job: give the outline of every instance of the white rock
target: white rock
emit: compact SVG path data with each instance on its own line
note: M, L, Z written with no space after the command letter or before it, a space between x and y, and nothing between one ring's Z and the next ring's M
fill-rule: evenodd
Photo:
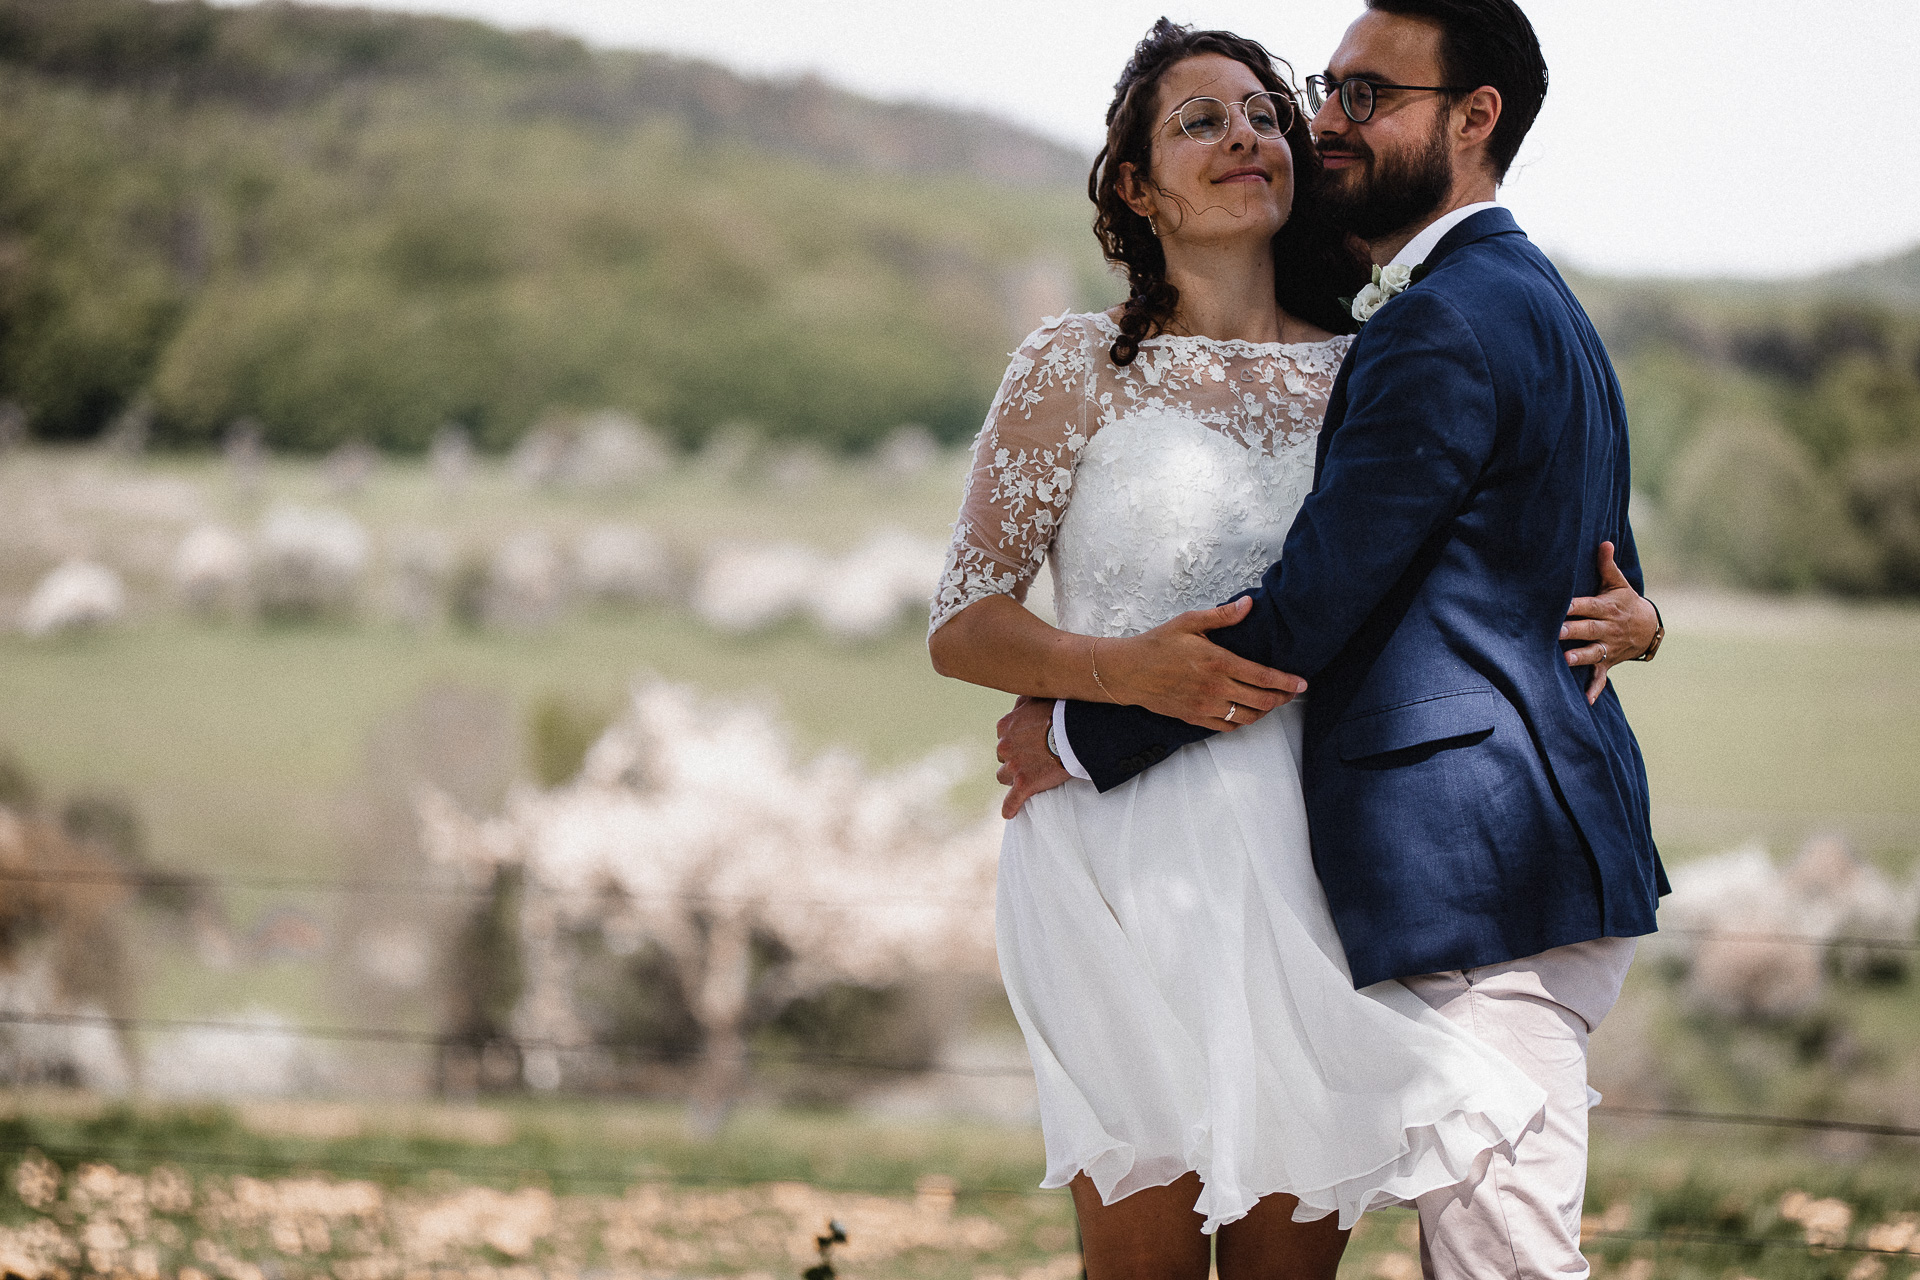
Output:
M889 576L850 556L824 566L814 581L807 603L808 615L829 637L848 642L873 639L891 630L899 618L901 601Z
M1840 839L1815 839L1787 869L1776 866L1764 847L1754 844L1681 865L1671 872L1673 892L1660 906L1660 933L1648 940L1650 954L1663 954L1690 966L1689 989L1699 1003L1739 1017L1783 1018L1811 1009L1823 994L1829 952L1836 955L1844 974L1904 964L1920 915L1920 889L1894 885L1881 871L1856 857Z
M454 551L449 539L441 532L431 529L406 531L393 537L386 552L389 573L386 593L390 612L397 619L412 626L426 626L438 620L445 606L449 583L454 566Z
M240 1016L217 1019L232 1024L233 1030L207 1027L164 1032L149 1039L144 1058L143 1087L161 1097L283 1097L314 1093L324 1087L333 1073L327 1056L281 1015L255 1007Z
M244 540L236 533L220 525L206 524L193 529L179 544L171 565L171 576L184 604L196 612L207 613L237 605L245 590L251 566L251 554Z
M796 615L812 595L822 568L821 558L809 549L791 542L759 545L722 544L711 550L693 594L692 609L700 620L717 630L742 635L765 629Z
M369 539L363 527L349 515L335 510L282 505L269 512L261 526L254 565L255 592L262 608L270 614L298 618L345 611L352 606L368 561Z
M492 561L485 609L486 619L490 624L514 627L537 626L550 621L558 614L564 602L566 579L564 563L552 539L540 530L519 533L503 544Z
M943 566L945 547L936 540L917 537L894 528L878 531L857 549L824 567L815 577L807 600L809 613L820 627L834 638L851 641L872 639L891 630L908 609L924 614Z
M882 472L891 476L908 478L920 475L939 460L941 451L937 440L926 427L908 423L892 431L875 451L875 463Z
M1824 947L1815 944L1781 941L1781 937L1823 937L1827 920L1807 920L1789 892L1785 881L1762 846L1748 845L1721 855L1683 864L1670 874L1674 892L1660 905L1661 936L1689 964L1688 991L1695 1003L1734 1017L1781 1018L1804 1012L1818 1002L1824 990Z
M465 428L456 423L446 423L439 428L432 439L429 451L429 469L442 489L449 494L457 493L464 488L472 468L474 450L470 434Z
M633 418L614 411L604 411L588 416L577 424L575 438L566 458L566 479L581 488L613 488L640 483L671 467L672 453L658 435Z
M511 460L512 471L522 482L532 486L560 485L586 489L612 489L638 484L671 467L672 451L657 434L635 419L617 411L605 410L584 416L550 415L523 436Z
M76 560L61 565L43 578L30 597L21 615L21 628L30 635L39 636L106 625L117 620L125 609L125 592L119 576L109 569L96 563Z
M623 604L641 603L665 596L671 584L671 564L665 544L647 530L633 525L602 524L585 531L575 546L575 570L581 590L594 599Z
M122 1037L106 1024L109 1011L93 1003L72 1004L64 994L65 982L55 955L57 939L44 934L26 955L14 954L10 968L0 971L0 1006L22 1020L0 1026L0 1078L15 1086L68 1080L100 1093L122 1093L132 1084L132 1072ZM35 1015L52 1015L44 1022L31 1021Z

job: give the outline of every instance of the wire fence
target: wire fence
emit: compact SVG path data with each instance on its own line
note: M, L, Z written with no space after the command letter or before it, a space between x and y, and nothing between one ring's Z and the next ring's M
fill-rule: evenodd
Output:
M110 873L0 869L0 882L85 885L168 892L196 889L299 893L351 897L407 897L483 899L495 892L490 884L384 880L327 880L303 877L204 875L190 872L164 873ZM1810 946L1920 952L1920 938L1810 934L1671 927L1650 935ZM516 887L520 894L600 902L612 894L643 901L722 905L748 905L767 900L764 896L700 892L635 892L624 887L551 885L529 880ZM938 905L971 910L993 910L992 900L963 899L945 895L862 892L867 900ZM781 894L783 904L829 910L845 909L846 902L823 899L798 899Z

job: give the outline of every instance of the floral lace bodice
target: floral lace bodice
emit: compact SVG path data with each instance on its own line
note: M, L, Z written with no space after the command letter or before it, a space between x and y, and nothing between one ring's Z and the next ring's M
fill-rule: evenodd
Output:
M1146 340L1132 365L1116 366L1107 354L1118 328L1104 313L1066 315L1037 329L1016 351L975 446L973 466L932 610L932 631L980 598L1003 593L1021 600L1042 563L1051 563L1058 624L1070 632L1106 636L1137 633L1189 608L1210 606L1255 583L1274 561L1312 482L1316 440L1335 373L1352 339L1343 337L1307 344L1260 344L1168 335Z

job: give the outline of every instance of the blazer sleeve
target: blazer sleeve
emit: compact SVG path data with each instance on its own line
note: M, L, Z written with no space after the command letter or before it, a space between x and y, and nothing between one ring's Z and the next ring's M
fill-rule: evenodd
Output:
M1363 332L1348 382L1346 414L1331 436L1316 488L1303 505L1278 560L1250 593L1254 606L1245 620L1210 637L1243 657L1314 680L1395 585L1422 546L1464 506L1491 456L1500 418L1491 371L1478 337L1457 309L1434 289L1415 288L1381 309ZM1109 790L1209 731L1137 708L1073 702L1065 715L1072 747L1100 790Z
M1615 563L1636 593L1645 595L1643 568L1637 550L1637 544L1629 519L1622 515L1620 536L1616 539Z

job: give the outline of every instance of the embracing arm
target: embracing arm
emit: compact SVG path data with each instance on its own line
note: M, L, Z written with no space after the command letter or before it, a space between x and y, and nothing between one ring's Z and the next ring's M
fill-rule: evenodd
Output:
M1586 695L1589 705L1596 703L1607 682L1611 668L1627 661L1650 660L1657 642L1664 636L1664 626L1658 608L1641 594L1644 584L1630 525L1624 531L1617 564L1614 543L1602 541L1599 552L1600 594L1574 599L1568 607L1568 621L1561 626L1560 640L1575 642L1563 655L1569 667L1592 667Z
M1247 596L1252 602L1245 620L1212 633L1213 641L1242 656L1311 679L1327 665L1368 618L1470 493L1492 452L1498 420L1491 374L1477 339L1453 306L1428 289L1408 292L1374 319L1360 341L1377 351L1392 351L1393 377L1368 376L1362 364L1348 380L1346 413L1328 449L1315 490L1306 501L1284 545L1283 558ZM1118 784L1203 733L1138 709L1076 702L1066 712L1073 748L1103 790Z
M1304 689L1304 682L1236 655L1209 641L1207 633L1245 618L1249 606L1244 600L1179 615L1151 631L1128 637L1102 638L1063 631L1047 624L1009 596L992 596L971 604L929 637L930 656L939 674L1031 698L1092 701L1148 707L1161 715L1222 732L1250 723ZM1232 722L1223 718L1232 703L1241 708Z
M1231 731L1254 722L1304 689L1304 682L1246 660L1210 642L1206 633L1244 618L1250 603L1245 600L1182 614L1150 632L1123 638L1099 638L1061 631L1046 624L1007 595L978 600L946 623L928 642L935 668L942 674L1021 695L1014 710L998 723L999 781L1009 787L1002 814L1010 819L1031 795L1067 781L1067 766L1048 735L1057 699L1110 699L1138 704L1193 732Z

